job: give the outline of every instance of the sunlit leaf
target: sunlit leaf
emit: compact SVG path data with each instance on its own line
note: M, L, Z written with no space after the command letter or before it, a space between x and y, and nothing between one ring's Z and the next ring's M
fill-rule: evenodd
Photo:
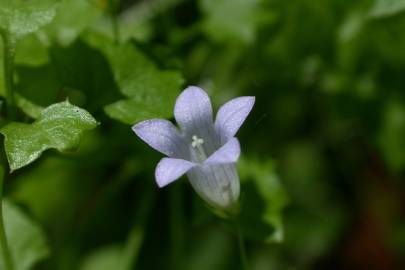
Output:
M405 0L374 0L374 4L371 11L371 16L377 17L381 17L393 15L397 14L404 11L405 9Z
M11 123L1 129L0 131L5 137L4 145L11 170L15 170L27 165L39 157L43 151L52 148L62 151L74 150L78 147L83 132L97 127L97 121L86 111L73 105L72 106L68 101L52 105L43 110L39 118L33 124L17 123Z
M0 0L0 30L9 33L15 38L20 38L25 35L34 32L51 22L56 13L57 1L47 0L34 0L30 1L14 0Z

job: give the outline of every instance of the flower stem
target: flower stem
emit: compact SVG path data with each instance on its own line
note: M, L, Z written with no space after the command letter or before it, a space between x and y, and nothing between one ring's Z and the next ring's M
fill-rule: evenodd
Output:
M243 234L241 228L240 224L238 220L235 220L236 230L238 241L238 246L242 264L243 268L243 270L248 270L250 269L249 266L246 251Z
M170 252L171 250L170 259L170 270L183 270L182 259L183 255L184 233L184 215L183 210L182 189L182 185L174 185L170 191L169 197L170 209L170 233L171 237L170 241L171 245Z
M0 204L1 202L0 209L0 243L2 254L3 262L5 269L6 270L14 270L14 268L9 248L5 231L3 216L3 191L4 177L4 173L2 168L0 168Z
M5 83L4 85L6 94L8 118L11 120L15 119L16 113L16 106L14 93L13 76L14 69L15 47L15 43L13 39L8 32L4 31L0 33L3 39L3 59L4 79Z

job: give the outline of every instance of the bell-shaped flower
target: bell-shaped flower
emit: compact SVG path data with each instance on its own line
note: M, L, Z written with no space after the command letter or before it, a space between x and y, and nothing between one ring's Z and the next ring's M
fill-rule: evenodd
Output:
M133 130L139 137L156 150L168 156L162 159L157 166L155 175L158 186L163 187L176 180L186 173L193 188L209 205L219 210L228 211L232 209L237 205L240 193L240 182L235 165L240 155L240 144L235 135L249 114L255 102L255 97L241 97L233 99L222 106L218 112L214 123L210 99L206 92L200 88L192 86L185 89L177 99L174 110L174 116L181 130L175 127L170 121L162 119L154 119L141 122L133 126Z

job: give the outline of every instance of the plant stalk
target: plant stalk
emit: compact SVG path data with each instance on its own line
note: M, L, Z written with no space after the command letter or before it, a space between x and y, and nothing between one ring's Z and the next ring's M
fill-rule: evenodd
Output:
M5 84L4 84L6 95L7 114L9 120L14 120L16 116L16 106L14 88L13 77L14 69L15 47L15 41L8 32L0 32L3 39L3 60L4 78Z
M242 264L243 268L243 270L250 270L249 265L245 246L244 239L240 224L239 224L238 220L235 221L237 234L238 242L238 246Z
M119 26L118 21L118 4L117 0L108 0L108 3L109 7L108 7L111 21L112 31L114 40L116 44L119 44L120 40Z
M14 267L12 259L7 240L4 223L3 216L3 193L4 177L4 173L2 167L0 170L1 175L0 176L0 200L1 204L0 207L0 243L2 254L3 261L5 269L6 270L14 270Z
M170 234L171 238L170 241L171 245L170 250L171 251L170 258L170 270L183 270L184 235L184 216L183 209L184 209L182 193L182 186L178 184L172 187L169 194L169 199L170 209L169 213L170 217Z

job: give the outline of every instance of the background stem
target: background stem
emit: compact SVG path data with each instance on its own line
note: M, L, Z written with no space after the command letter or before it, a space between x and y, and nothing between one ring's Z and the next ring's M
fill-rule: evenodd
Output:
M240 255L243 268L243 270L249 270L249 266L246 252L244 240L241 228L238 220L235 220L236 230L238 240L238 244L239 250Z
M119 28L118 21L118 0L110 0L108 1L109 5L109 11L111 22L112 29L113 35L114 40L116 44L118 44L120 40Z
M147 190L143 195L139 204L141 206L135 214L134 222L130 231L128 239L126 245L124 249L124 253L123 257L127 260L123 262L125 266L121 269L130 270L136 266L141 248L144 241L148 219L150 215L155 204L155 199L156 193L152 190Z
M3 216L3 194L4 176L4 172L1 166L0 168L0 203L1 201L0 210L0 243L3 261L5 269L6 270L14 270L14 268L9 248L5 231Z
M7 111L9 120L15 119L16 110L14 90L13 79L14 66L15 50L15 43L14 41L8 32L2 32L1 35L3 39L3 63L5 87L7 104Z

